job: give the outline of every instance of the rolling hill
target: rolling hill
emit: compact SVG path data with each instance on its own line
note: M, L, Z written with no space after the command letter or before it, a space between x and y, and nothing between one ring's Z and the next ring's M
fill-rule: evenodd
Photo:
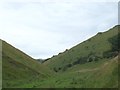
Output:
M59 55L57 55L51 58L46 60L43 64L51 68L52 69L57 72L60 71L64 71L68 68L73 67L74 65L87 63L88 62L101 60L105 58L111 58L117 55L118 53L118 40L119 40L120 43L120 39L118 39L118 32L119 34L118 29L120 26L118 25L105 32L99 32L98 34L91 38L86 41L83 42L74 47L69 50L67 50L64 52L63 53L59 53Z
M113 89L118 88L119 84L118 86L118 56L115 57L111 59L108 59L100 60L96 62L91 62L83 64L76 65L68 69L64 72L57 72L59 73L55 76L57 77L52 77L43 81L42 83L40 82L38 82L37 87L40 88L46 88L44 87L51 88L111 88Z
M17 49L6 42L2 40L2 62L3 88L17 88L16 90L19 88L118 88L118 75L119 73L118 68L119 60L120 42L120 33L118 29L120 26L118 25L105 32L100 32L93 37L64 52L57 55L53 57L48 59L41 63L32 58L23 52ZM4 89L2 90L6 90L8 89Z
M40 79L47 78L53 74L53 73L50 69L43 65L42 65L32 58L21 51L12 46L4 41L2 41L2 67L3 73L2 71L3 76L2 74L3 80L3 88L6 87L14 87L20 84L20 83L24 83L23 84L39 78Z

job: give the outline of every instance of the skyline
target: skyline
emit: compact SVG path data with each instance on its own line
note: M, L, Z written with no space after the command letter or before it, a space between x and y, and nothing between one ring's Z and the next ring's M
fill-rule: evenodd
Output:
M116 2L97 2L83 3L85 2L79 3L72 2L68 3L64 2L59 3L55 2L49 3L45 2L43 3L39 3L21 2L23 3L18 2L15 2L11 3L5 3L0 6L0 10L2 13L0 16L0 25L1 23L0 32L1 30L0 38L6 41L29 55L34 58L40 58L45 59L57 54L66 50L95 35L99 32L104 32L118 24L118 3Z

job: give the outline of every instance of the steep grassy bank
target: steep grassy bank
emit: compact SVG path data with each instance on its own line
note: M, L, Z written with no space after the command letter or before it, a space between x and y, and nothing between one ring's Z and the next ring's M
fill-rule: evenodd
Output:
M86 41L83 42L74 47L69 50L67 50L64 52L45 61L43 64L50 67L52 69L57 72L60 71L64 71L69 68L74 66L74 65L87 63L88 62L96 61L104 59L111 58L117 55L118 54L118 50L115 49L118 49L118 41L120 42L120 38L118 39L118 29L120 26L118 26L120 25L116 26L105 32L99 32L98 34L91 38Z
M1 42L3 42L2 47L2 61L3 61L2 65L3 71L2 70L3 76L3 88L117 88L118 86L118 68L119 60L118 56L120 49L120 36L119 38L120 33L117 28L120 28L120 26L116 26L105 32L99 32L98 34L91 38L66 51L58 55L46 60L46 61L41 64L41 63L35 60L21 51L12 46L4 41Z
M43 65L42 65L32 58L21 51L15 48L9 44L4 41L2 43L2 63L3 73L2 71L3 77L3 87L10 87L19 86L22 82L22 84L26 83L31 82L31 81L39 78L40 79L47 78L53 74L54 74L50 69Z
M68 69L66 72L60 72L55 76L57 77L52 77L48 79L46 79L41 82L36 82L36 87L39 88L117 88L118 86L118 57L116 57L110 60L108 58L107 60L103 60L95 62L91 62L81 65L77 65ZM23 87L25 87L24 85Z

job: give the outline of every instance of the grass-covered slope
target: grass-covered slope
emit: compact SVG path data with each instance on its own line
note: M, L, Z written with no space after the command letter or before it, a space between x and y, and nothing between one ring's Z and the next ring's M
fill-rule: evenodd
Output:
M41 82L39 82L35 85L37 85L37 88L47 88L45 87L50 88L118 88L118 55L117 57L110 59L98 60L100 61L95 62L91 62L83 64L76 65L72 67L67 70L65 71L67 72L60 72L54 77L52 77Z
M2 41L2 72L3 76L2 74L3 80L3 87L15 87L19 86L18 87L22 84L24 85L24 84L29 82L29 84L32 80L39 79L47 78L52 74L54 73L50 70L50 69L43 65L42 65L32 58L21 51L12 46L4 41Z
M118 34L118 27L120 27L118 24L117 26L116 26L105 32L99 32L98 34L91 38L86 41L83 42L74 47L69 50L64 51L66 52L61 53L58 55L51 58L43 63L43 64L48 66L52 69L57 72L63 70L61 71L65 71L68 68L73 67L75 65L84 63L88 62L101 60L105 58L108 58L112 56L116 56L118 54L117 50L113 50L115 49L113 48L118 48L117 40ZM115 44L114 47L113 46L112 44ZM112 42L113 41L115 42Z
M4 41L2 41L2 58L3 64L2 62L3 72L3 88L7 88L11 87L18 88L117 88L118 86L118 60L119 62L118 54L120 50L120 36L118 36L118 34L120 35L120 32L118 32L118 28L120 28L120 26L115 26L106 32L100 33L102 32L99 33L95 36L81 43L74 47L69 50L64 51L66 52L61 53L58 55L46 60L46 61L42 63L42 64L32 58L21 51L12 46ZM50 69L54 70L55 72L51 71Z
M34 80L33 81L29 83L21 84L22 85L18 87L25 88L30 88L34 86L34 88L118 88L118 55L117 57L110 59L98 60L100 61L95 62L91 62L83 64L76 65L72 67L67 70L65 71L67 72L60 72L55 75L56 76L50 76L52 77L42 79Z

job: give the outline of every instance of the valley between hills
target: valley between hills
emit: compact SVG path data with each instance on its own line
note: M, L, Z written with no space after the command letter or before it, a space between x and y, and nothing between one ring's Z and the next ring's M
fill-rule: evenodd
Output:
M120 26L118 25L117 25L105 32L99 32L94 36L83 42L75 46L70 49L60 53L59 54L47 59L42 62L39 61L34 59L28 55L9 44L3 40L1 40L2 42L2 86L3 90L7 90L7 88L118 88L119 85L118 80L118 75L119 73L118 68L119 62L120 40L120 34L119 30Z

